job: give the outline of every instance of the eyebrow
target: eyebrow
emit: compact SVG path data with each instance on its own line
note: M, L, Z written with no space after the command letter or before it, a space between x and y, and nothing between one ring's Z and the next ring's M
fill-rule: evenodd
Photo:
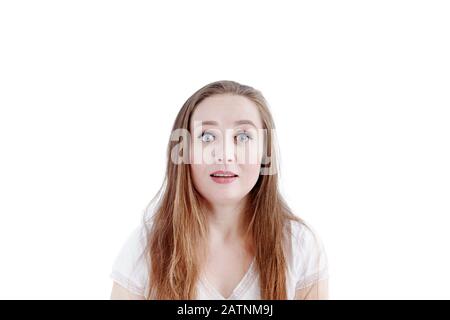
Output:
M256 125L250 120L237 120L239 121L235 121L234 124L235 126L245 124L249 124L255 127L256 129ZM205 121L199 121L201 126L204 125L213 125L218 126L219 123L216 121L207 120Z

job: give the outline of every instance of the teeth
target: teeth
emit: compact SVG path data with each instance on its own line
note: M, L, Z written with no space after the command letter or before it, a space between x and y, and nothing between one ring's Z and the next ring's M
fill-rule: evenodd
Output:
M221 177L234 177L234 175L230 175L218 174L212 174L212 176Z

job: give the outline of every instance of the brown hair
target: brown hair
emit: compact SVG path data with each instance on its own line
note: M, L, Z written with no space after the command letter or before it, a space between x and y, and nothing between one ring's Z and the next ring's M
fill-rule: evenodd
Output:
M147 229L148 239L146 251L150 265L150 271L147 298L152 299L196 299L196 284L199 276L200 250L203 246L208 232L205 213L201 196L194 187L189 164L176 164L171 161L171 152L177 142L170 140L168 145L166 173L163 184L151 203L158 197L159 199L152 216L152 227ZM300 218L294 215L283 199L278 188L278 171L274 174L260 174L257 182L249 194L249 200L244 212L249 238L255 251L255 261L259 275L261 299L287 299L286 286L286 260L284 243L290 231L289 221L293 220L303 222ZM266 101L261 92L251 87L232 81L218 81L209 84L196 91L183 105L176 118L171 131L182 128L189 130L191 116L197 105L206 98L218 94L240 95L249 99L258 106L265 130L267 128L266 143L267 149L266 154L270 155L270 162L261 164L261 170L268 166L277 166L275 143L273 133L275 126Z

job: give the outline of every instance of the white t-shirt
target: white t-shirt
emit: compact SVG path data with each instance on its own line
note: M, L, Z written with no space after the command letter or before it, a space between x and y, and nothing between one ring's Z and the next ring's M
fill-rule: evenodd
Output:
M295 221L291 221L292 234L291 239L291 249L287 253L287 265L286 278L288 299L294 299L296 290L306 287L320 280L328 279L328 265L327 256L321 239L309 224L303 224ZM139 225L130 235L120 251L113 264L110 278L134 294L148 297L148 291L149 263L148 258L144 251L146 243L146 236L144 227ZM206 277L200 275L197 285L197 300L260 300L259 278L254 258L248 270L229 297L225 298L208 281Z

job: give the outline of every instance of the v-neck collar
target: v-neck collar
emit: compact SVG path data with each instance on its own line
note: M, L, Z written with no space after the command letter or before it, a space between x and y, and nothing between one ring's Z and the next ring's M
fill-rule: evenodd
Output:
M202 273L200 277L200 281L203 285L207 289L214 295L214 299L221 300L231 300L238 299L248 288L252 283L255 278L256 274L254 271L256 257L254 257L247 271L233 290L230 295L226 298L212 285L203 273Z

